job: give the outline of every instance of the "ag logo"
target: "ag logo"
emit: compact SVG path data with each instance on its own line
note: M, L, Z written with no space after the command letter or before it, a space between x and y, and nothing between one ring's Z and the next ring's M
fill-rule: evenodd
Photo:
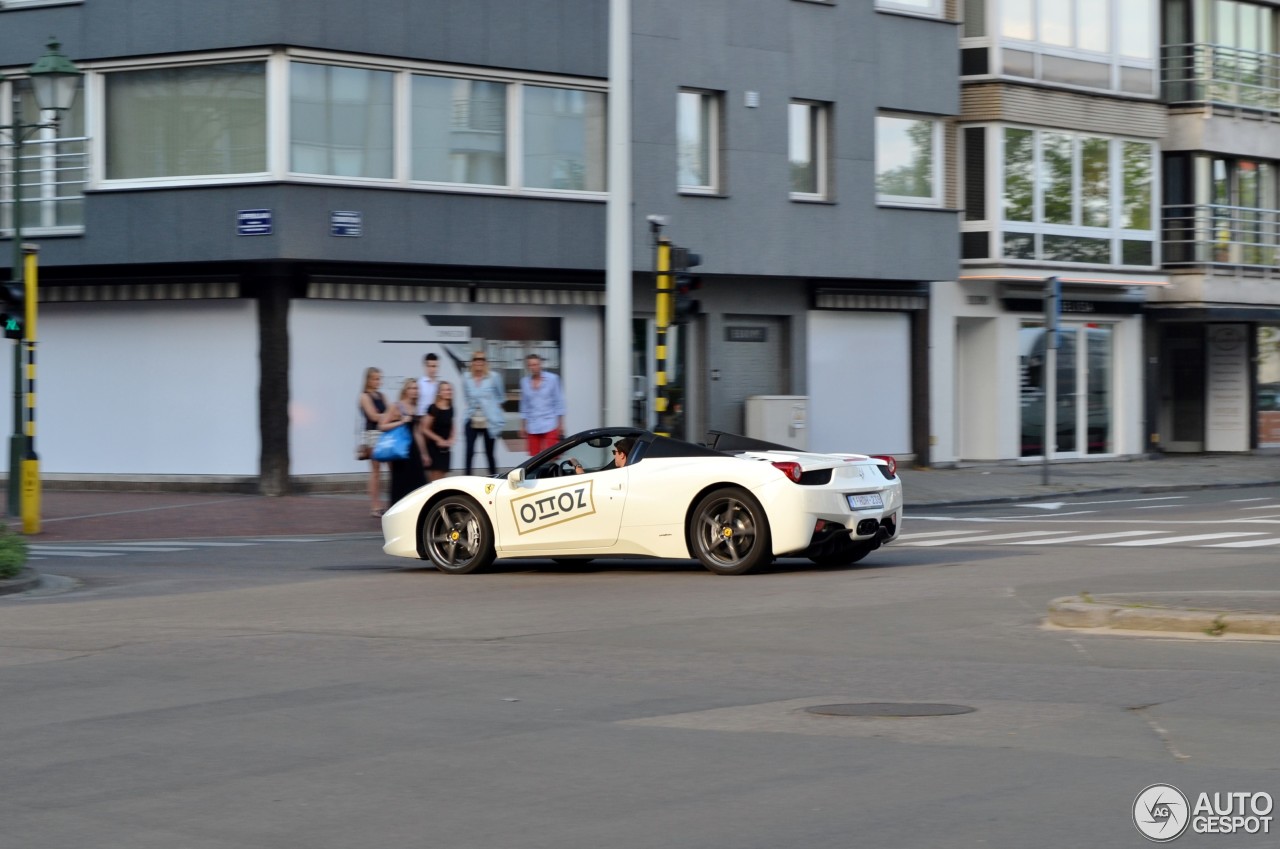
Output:
M572 520L595 514L593 495L593 480L588 480L565 487L537 492L512 500L511 505L518 531L521 535Z
M1135 825L1143 836L1154 842L1169 842L1180 836L1186 829L1190 820L1190 810L1186 796L1174 786L1166 784L1154 784L1144 789L1135 799L1132 814Z

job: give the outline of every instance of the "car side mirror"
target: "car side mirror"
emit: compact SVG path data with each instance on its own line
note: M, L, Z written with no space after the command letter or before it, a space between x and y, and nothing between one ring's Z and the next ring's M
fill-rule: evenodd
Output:
M525 481L525 471L523 467L516 467L509 472L507 476L508 482L513 486L518 486Z

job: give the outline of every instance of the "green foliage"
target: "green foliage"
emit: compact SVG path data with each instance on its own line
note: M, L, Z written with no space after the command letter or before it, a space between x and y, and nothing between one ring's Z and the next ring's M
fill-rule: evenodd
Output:
M15 577L22 569L26 563L28 556L27 543L22 537L7 528L0 528L0 580Z

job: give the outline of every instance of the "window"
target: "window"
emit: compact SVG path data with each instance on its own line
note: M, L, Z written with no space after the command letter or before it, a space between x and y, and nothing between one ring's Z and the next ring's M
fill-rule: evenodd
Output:
M411 90L411 176L412 180L481 185L504 185L508 182L507 159L507 101L509 85L504 83L426 75L413 75Z
M77 96L70 110L58 115L58 125L26 130L19 160L15 160L16 149L11 130L0 134L0 229L12 231L15 169L20 180L22 202L22 224L24 233L43 232L74 232L83 229L83 195L87 177L87 142L84 124L84 96ZM27 125L51 124L56 116L53 112L40 112L31 89L25 80L12 77L8 88L0 82L0 125L20 124ZM5 113L5 106L13 103L15 88L18 100L18 114Z
M346 177L393 178L393 108L392 99L394 76L391 72L338 66L295 62L290 65L290 170L296 173Z
M1156 96L1156 0L1004 0L992 9L994 29L1002 42L999 73L1078 87L1117 91L1148 96ZM966 28L966 37L976 36Z
M1004 127L998 130L1002 146L1001 246L1005 259L1090 263L1108 265L1152 266L1155 261L1153 219L1154 147L1153 143L1057 131Z
M805 200L824 199L828 196L827 181L827 117L828 105L814 102L800 101L791 101L789 105L789 157L791 181L791 198Z
M606 132L605 96L601 93L562 88L526 85L524 89L524 184L529 187L549 189L604 191L606 166L605 158Z
M103 188L262 180L355 181L437 190L549 195L571 192L599 197L606 189L606 92L595 81L542 76L535 82L505 71L436 65L375 67L377 58L330 55L287 61L286 50L268 58L264 49L262 58L220 63L101 71L103 99L95 113L103 115ZM268 121L267 115L285 115L288 120Z
M261 173L267 170L266 95L265 63L253 62L115 72L105 74L105 176L109 180Z
M941 204L941 123L932 119L889 115L879 115L876 120L876 185L877 199L880 203L937 206Z
M941 0L876 0L876 8L891 11L901 11L939 17L941 13Z
M712 193L719 190L718 165L719 154L720 98L717 94L703 91L681 90L677 100L677 162L678 184L680 191L690 193Z

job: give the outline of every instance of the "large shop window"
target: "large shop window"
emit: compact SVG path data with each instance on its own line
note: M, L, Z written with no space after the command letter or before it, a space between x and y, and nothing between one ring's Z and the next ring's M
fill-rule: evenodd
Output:
M1004 259L1150 267L1156 263L1153 204L1154 144L1064 132L1006 127L999 130L1002 144L1001 249Z
M606 93L579 79L576 86L545 76L524 80L509 72L366 66L326 57L313 59L247 61L103 71L104 188L257 179L353 180L453 191L602 195L606 190Z
M250 62L108 73L105 77L105 172L107 180L113 180L262 173L267 170L266 91L265 62Z
M1056 378L1054 411L1056 439L1053 450L1055 454L1113 454L1113 393L1114 359L1113 328L1109 325L1067 325L1060 328L1056 358ZM1046 330L1041 322L1023 321L1020 333L1019 369L1021 392L1021 457L1043 456L1045 442L1047 375Z

